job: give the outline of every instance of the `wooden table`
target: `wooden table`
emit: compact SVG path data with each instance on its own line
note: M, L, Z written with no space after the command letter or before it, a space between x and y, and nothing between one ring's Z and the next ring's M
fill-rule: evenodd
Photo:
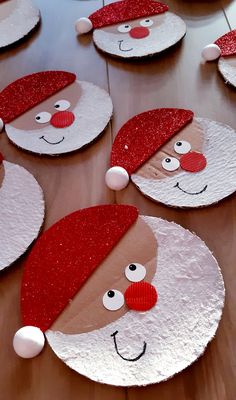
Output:
M198 234L214 253L222 269L226 287L226 302L222 320L216 337L199 360L186 370L167 382L143 388L123 389L95 383L83 377L66 367L53 353L48 346L40 356L32 360L22 360L15 355L12 346L12 339L16 330L21 326L19 308L19 293L24 257L6 272L1 273L0 290L0 400L109 400L138 400L142 399L181 400L234 400L236 396L236 265L236 217L235 213L236 199L233 195L218 205L198 210L175 210L153 202L143 197L132 184L122 192L115 194L108 190L104 183L104 175L107 168L112 142L119 127L133 115L151 108L164 107L180 107L192 109L197 116L208 117L228 124L236 129L235 110L236 92L233 88L226 86L217 71L216 63L202 64L200 54L203 47L230 29L236 29L236 1L168 0L171 10L183 17L187 24L187 35L183 42L158 57L140 62L128 62L104 56L95 49L90 35L77 39L74 30L74 20L80 16L86 16L103 5L103 0L35 0L41 10L42 20L40 28L19 44L0 53L0 89L20 76L37 71L51 69L63 69L77 73L79 79L93 82L109 91L113 100L115 110L113 120L102 137L85 150L63 157L53 158L30 155L9 143L5 133L0 135L0 147L6 159L24 166L35 175L44 190L46 203L45 229L70 212L88 206L105 203L127 203L137 205L141 213L173 220Z

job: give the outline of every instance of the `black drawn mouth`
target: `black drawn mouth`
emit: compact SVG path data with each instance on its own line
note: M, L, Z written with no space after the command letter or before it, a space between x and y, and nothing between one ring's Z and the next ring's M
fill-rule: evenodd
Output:
M111 333L111 337L113 337L115 349L117 354L124 360L126 361L133 362L137 361L145 354L147 345L145 341L143 343L143 349L141 353L137 356L134 358L126 358L122 356L119 352L116 340L116 336L118 333L118 331L115 331L112 335Z
M186 191L179 186L179 182L178 181L174 187L176 187L183 192L190 195L197 195L201 194L206 191L206 190L208 186L209 185L205 185L203 189L201 191L197 192L190 192Z
M61 140L57 142L50 142L43 136L42 136L38 139L42 139L47 143L52 145L56 145L62 142L65 138L64 135Z
M123 52L128 52L133 50L133 48L127 49L122 48L122 44L124 41L125 40L120 40L118 41L119 45L119 50Z

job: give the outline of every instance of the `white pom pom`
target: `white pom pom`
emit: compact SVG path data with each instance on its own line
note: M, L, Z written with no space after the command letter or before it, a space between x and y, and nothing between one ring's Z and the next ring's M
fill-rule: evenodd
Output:
M43 333L39 328L32 326L25 326L18 330L15 335L13 341L13 346L16 353L18 355L23 358L32 358L38 355L42 350L44 346L45 342L45 338Z
M87 18L83 17L79 19L78 19L75 24L75 29L78 34L82 34L87 33L93 29L93 26L91 20Z
M105 179L106 183L109 188L116 191L124 189L128 184L129 182L129 175L125 169L121 167L117 166L115 166L111 168L106 172Z
M206 46L205 46L203 50L202 51L202 56L206 61L210 61L215 60L219 58L221 54L221 51L219 46L215 44L210 44Z
M3 120L0 118L0 132L3 130L4 124Z

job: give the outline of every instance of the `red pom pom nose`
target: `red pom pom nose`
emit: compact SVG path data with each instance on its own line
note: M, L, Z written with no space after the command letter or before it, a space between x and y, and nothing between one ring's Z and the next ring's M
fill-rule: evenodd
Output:
M134 283L129 286L125 292L124 296L125 298L126 303L129 308L136 311L147 311L151 309L156 303L158 298L158 295L156 290L155 287L148 283L141 281L143 282Z
M182 156L181 157L180 162L181 168L189 172L199 172L205 168L207 164L207 161L204 155L200 153L194 152L190 152Z
M65 128L73 124L75 117L73 113L69 111L59 111L61 112L56 112L52 117L50 121L50 124L57 128Z
M129 33L131 37L136 39L140 39L144 38L148 36L150 32L148 28L146 27L135 27L131 29Z
M4 158L1 152L0 153L0 164L3 162Z

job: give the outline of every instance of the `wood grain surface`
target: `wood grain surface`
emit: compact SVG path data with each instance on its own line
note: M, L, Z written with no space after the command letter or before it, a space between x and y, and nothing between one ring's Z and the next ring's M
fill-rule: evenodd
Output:
M71 155L55 158L41 157L19 150L8 141L5 133L0 134L0 149L6 159L26 167L37 178L45 193L46 215L44 230L68 213L80 208L103 203L127 203L137 205L142 214L162 217L178 223L196 233L204 240L216 257L222 269L226 288L226 302L222 319L216 337L199 360L186 370L167 382L143 388L123 389L95 383L69 369L55 356L48 346L40 356L32 360L22 360L15 355L12 346L12 339L16 330L21 326L19 308L19 294L24 256L11 268L0 275L0 400L122 400L126 399L133 400L234 400L236 396L236 269L236 200L235 195L212 207L196 210L175 210L155 203L143 197L131 183L124 191L114 194L105 187L104 175L107 168L112 141L121 125L134 114L156 107L183 107L191 109L198 115L227 123L236 129L235 109L236 91L223 83L215 62L206 64L201 62L201 49L229 30L236 28L236 1L212 1L169 0L167 4L187 22L187 35L181 43L157 57L137 62L127 62L106 56L96 50L89 35L78 39L74 31L74 22L77 17L86 16L103 5L103 0L34 0L41 10L42 18L41 26L21 42L0 52L0 90L8 83L23 75L37 71L51 69L63 69L77 73L79 79L91 81L109 91L114 102L114 118L104 133L92 146Z

